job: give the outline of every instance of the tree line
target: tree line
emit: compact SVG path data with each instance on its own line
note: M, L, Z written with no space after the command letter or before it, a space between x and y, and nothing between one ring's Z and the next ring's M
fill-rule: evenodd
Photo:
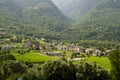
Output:
M1 59L0 62L0 80L18 80L19 78L23 80L118 80L120 79L119 74L120 76L120 60L119 62L120 56L120 50L113 50L109 56L110 57L108 57L111 63L111 69L110 71L106 70L100 66L96 65L96 63L89 63L84 61L80 61L80 62L76 64L71 61L68 60L64 58L58 59L60 60L52 61L48 61L43 64L37 63L33 63L17 61L14 56L9 54L10 53L3 54L1 51L0 54Z

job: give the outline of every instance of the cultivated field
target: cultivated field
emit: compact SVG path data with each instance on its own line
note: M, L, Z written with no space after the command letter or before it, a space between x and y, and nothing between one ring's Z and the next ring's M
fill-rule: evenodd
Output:
M15 59L26 62L38 62L43 63L49 60L57 60L57 58L56 57L52 57L46 56L42 54L35 52L37 53L29 52L31 53L26 53L22 55L20 55L16 53L12 54L17 58Z
M26 62L36 62L43 63L49 60L56 60L60 58L61 57L56 56L52 57L54 56L46 56L38 52L35 52L31 51L30 53L26 53L22 55L20 55L17 53L12 54L17 58L15 59ZM110 70L111 67L109 59L106 57L92 57L94 56L91 57L87 58L89 57L85 57L85 61L88 62L92 62L90 63L94 62L98 65L106 69ZM71 53L72 52L68 52L66 55L66 59L68 57L70 57Z
M110 62L108 58L106 57L90 57L85 59L87 60L85 61L90 62L95 62L96 64L101 66L106 69L110 70L111 68Z

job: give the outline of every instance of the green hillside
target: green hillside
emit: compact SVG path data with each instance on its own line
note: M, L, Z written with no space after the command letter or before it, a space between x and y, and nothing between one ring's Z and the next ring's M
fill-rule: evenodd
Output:
M17 32L17 25L18 27L21 23L22 26L23 22L21 16L20 18L21 12L20 14L21 9L15 4L13 4L15 3L9 0L0 0L0 30L1 32L5 32L6 33L5 37L6 36L12 33Z
M72 41L87 40L91 40L110 41L120 41L120 36L119 38L120 32L119 33L120 27L120 2L119 0L90 0L85 1L81 0L83 2L76 2L72 3L77 6L70 9L77 11L75 11L81 18L74 23L70 23L70 19L65 16L56 6L51 0L34 0L36 1L30 0L0 0L0 37L6 37L13 36L14 34L18 35L22 35L29 36L37 37L41 38L41 37L54 40L63 40ZM78 4L83 4L80 6L78 6L77 7ZM73 0L69 1L71 2ZM69 5L68 8L70 8ZM80 10L80 15L79 13ZM70 13L72 12L67 12ZM80 0L76 0L78 1Z
M64 16L62 12L49 0L34 0L36 1L30 0L0 0L0 28L7 34L5 35L11 34L24 35L22 34L29 36L42 37L51 38L55 38L55 34L56 35L58 34L55 32L60 32L62 30L67 26L69 21L66 16Z
M72 37L74 36L74 40L75 39L77 40L81 39L79 40L102 40L107 41L105 40L110 41L120 41L120 1L118 0L104 0L102 1L96 6L91 9L91 11L90 11L76 23L72 25L69 29L66 30L66 35L71 34L73 35L68 35L70 36L67 38L71 38L73 39Z

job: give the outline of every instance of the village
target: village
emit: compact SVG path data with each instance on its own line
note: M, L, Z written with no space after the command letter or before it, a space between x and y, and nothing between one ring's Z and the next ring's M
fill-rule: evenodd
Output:
M58 57L66 57L68 59L76 60L80 60L84 58L85 57L93 56L98 57L105 57L109 55L112 50L107 50L103 51L99 49L90 47L88 48L87 46L87 48L81 45L72 44L68 43L69 44L65 44L62 42L55 42L57 41L46 42L44 38L38 39L39 38L31 39L27 39L21 40L19 39L15 36L14 35L11 39L3 40L1 40L0 45L0 49L1 51L5 51L7 53L16 53L20 55L22 55L26 53L29 53L30 51L34 51L39 53L40 54L47 56Z
M22 69L18 67L22 66L26 66L25 68L28 69L29 70L33 68L33 69L35 72L37 67L41 72L40 68L41 69L43 69L43 66L46 71L46 67L44 67L48 65L48 69L52 68L51 67L51 65L55 66L57 65L62 66L58 64L58 63L62 64L66 66L65 64L66 64L73 67L71 68L77 69L77 67L76 65L82 64L83 68L85 64L85 68L89 70L89 67L91 70L91 65L93 70L96 65L95 71L97 67L99 70L103 70L104 69L109 71L111 68L110 62L108 59L108 57L112 50L107 50L103 51L99 49L92 47L85 47L81 45L77 45L72 43L73 44L68 43L53 41L48 41L42 38L43 39L33 38L28 38L20 39L15 36L13 38L1 39L0 40L0 61L5 61L9 64L10 62L10 66L16 66L12 68L13 70L17 68L18 68L18 71L22 71L20 70ZM66 67L65 70L70 68L71 67ZM57 69L63 70L59 67ZM16 63L12 62L15 61L16 61ZM22 67L23 70L24 68L24 67ZM80 67L79 65L78 68ZM2 70L4 70L3 68ZM22 79L21 77L20 79Z

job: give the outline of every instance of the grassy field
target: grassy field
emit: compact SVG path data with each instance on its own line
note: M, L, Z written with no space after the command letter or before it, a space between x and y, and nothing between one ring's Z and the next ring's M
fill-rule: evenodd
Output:
M45 62L49 60L57 60L57 58L55 57L51 57L43 55L39 53L35 53L31 52L30 53L26 53L22 55L16 54L18 53L13 53L13 54L16 58L18 60L26 62L41 62L41 63Z
M89 57L85 57L86 60L84 61L89 62L94 62L98 65L99 65L104 68L108 70L112 69L111 68L110 62L108 58L106 57L92 57L94 56L91 57L87 58ZM62 51L60 52L65 52L66 54L66 58L70 58L70 57L72 53L72 51Z
M90 62L94 62L98 65L99 65L108 70L112 69L111 68L110 62L108 58L106 57L100 57L102 58L96 57L90 57L85 59L87 60L85 61Z
M48 60L56 60L60 58L60 57L44 56L46 55L41 54L38 52L31 51L30 53L25 53L24 55L20 55L16 53L12 54L16 57L17 60L28 62L39 62L43 63L47 61ZM92 57L94 56L91 57L87 58L89 57L85 57L86 60L84 61L89 62L94 62L98 65L99 65L104 68L108 70L112 69L111 68L110 62L108 58L106 57ZM66 53L66 58L70 58L70 56L72 53L73 52L69 51L67 52ZM62 50L61 52L63 52Z

